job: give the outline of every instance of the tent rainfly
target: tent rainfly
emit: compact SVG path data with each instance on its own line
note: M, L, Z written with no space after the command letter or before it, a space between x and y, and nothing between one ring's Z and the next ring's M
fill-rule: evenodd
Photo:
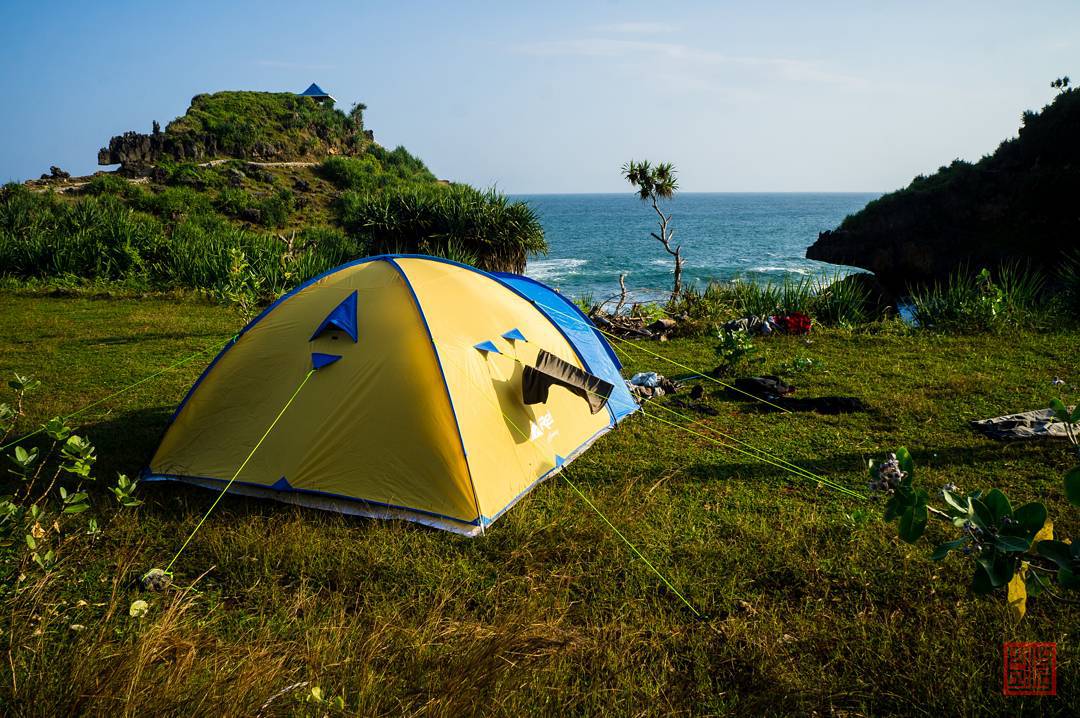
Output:
M277 300L239 334L210 364L179 406L144 476L149 480L178 480L220 490L243 464L229 491L358 515L409 520L466 535L481 533L543 479L551 476L637 408L620 375L621 365L603 337L573 303L542 283L514 274L491 274L447 260L417 255L385 255L357 260L315 278ZM272 423L298 385L314 369L309 382L276 424Z

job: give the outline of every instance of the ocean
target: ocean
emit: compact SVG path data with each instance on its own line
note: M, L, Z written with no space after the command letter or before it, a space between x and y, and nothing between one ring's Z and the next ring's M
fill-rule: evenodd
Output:
M779 281L790 275L847 274L857 270L805 259L805 251L822 230L835 228L847 216L877 197L878 193L680 193L662 206L671 216L675 243L683 243L684 282L702 285L710 280ZM657 230L657 217L651 207L628 192L619 194L515 195L514 199L526 200L536 211L545 230L549 254L528 259L526 274L574 297L590 294L598 301L618 293L618 277L623 272L633 300L650 300L671 291L672 259L648 233Z

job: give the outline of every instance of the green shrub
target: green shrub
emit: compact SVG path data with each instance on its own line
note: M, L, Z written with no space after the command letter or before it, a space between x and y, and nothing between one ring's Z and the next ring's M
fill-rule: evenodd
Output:
M189 138L200 143L211 137L218 155L247 158L280 156L293 157L323 154L331 147L344 151L359 150L367 141L344 112L292 93L228 91L195 95L185 115L168 124L164 132L177 142Z
M869 296L865 287L852 281L847 281L837 272L833 276L823 275L818 284L812 301L810 314L819 324L837 326L850 326L866 321Z
M272 195L261 199L257 205L260 217L260 223L264 226L278 228L285 226L295 206L294 198L291 191L284 189Z
M1063 255L1058 272L1058 278L1061 285L1060 297L1068 311L1075 315L1080 314L1080 249Z
M477 266L492 270L520 271L528 254L547 251L542 228L532 208L524 202L509 200L506 196L493 191L482 192L467 186L420 185L395 193L363 194L353 191L343 193L337 205L339 221L349 234L359 238L373 253L400 252L431 254L439 256L465 252L476 258Z
M363 194L391 190L399 191L414 185L435 184L435 177L420 160L401 147L388 151L377 145L371 145L363 155L355 157L330 157L318 166L318 173L338 188Z
M83 189L83 193L95 196L110 195L136 201L142 193L142 188L124 178L111 173L102 173L93 177Z
M1035 321L1040 304L1043 281L1041 275L1023 265L1013 264L999 268L996 279L986 268L975 274L965 268L954 273L945 282L912 289L910 295L913 318L919 327L954 332L972 332L993 330L1006 325L1020 325Z

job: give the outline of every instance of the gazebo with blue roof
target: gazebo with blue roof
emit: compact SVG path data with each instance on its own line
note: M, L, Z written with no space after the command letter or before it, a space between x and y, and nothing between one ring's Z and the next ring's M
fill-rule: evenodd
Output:
M307 89L300 93L297 93L301 96L309 97L319 103L329 101L330 105L336 102L336 98L335 98L326 92L315 83L312 83Z

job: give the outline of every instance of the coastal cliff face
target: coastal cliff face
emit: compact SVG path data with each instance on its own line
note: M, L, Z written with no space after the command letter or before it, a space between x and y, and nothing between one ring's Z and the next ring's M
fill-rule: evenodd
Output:
M902 293L910 286L940 280L962 267L995 267L1007 261L1027 262L1052 276L1064 252L1080 249L1080 91L1072 90L1063 92L1040 112L1026 112L1017 138L1004 141L994 153L973 164L958 160L929 177L919 176L909 186L870 202L864 209L846 218L836 230L822 232L806 253L807 258L869 269L892 291Z

